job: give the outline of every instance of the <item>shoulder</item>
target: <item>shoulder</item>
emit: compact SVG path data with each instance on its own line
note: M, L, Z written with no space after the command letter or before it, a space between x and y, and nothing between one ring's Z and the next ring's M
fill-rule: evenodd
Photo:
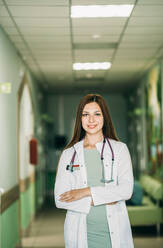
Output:
M75 150L82 145L82 141L80 141L76 143L72 146L68 148L63 150L62 154L66 156L66 155L70 155L74 153Z
M66 156L74 152L74 148L72 147L68 148L63 150L61 155L64 156Z
M128 149L128 148L126 144L126 143L112 139L109 138L109 140L114 150L118 153L122 152L123 151L127 151Z

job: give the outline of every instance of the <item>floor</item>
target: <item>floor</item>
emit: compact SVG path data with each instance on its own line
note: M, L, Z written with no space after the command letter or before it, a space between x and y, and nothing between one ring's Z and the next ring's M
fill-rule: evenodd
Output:
M54 207L45 207L38 215L31 227L30 232L28 237L24 237L22 240L22 248L64 248L63 228L65 213L65 212L66 211L57 209ZM155 227L143 227L139 228L135 228L132 230L134 239L135 248L163 248L163 229L161 226L161 233L160 237L157 237Z

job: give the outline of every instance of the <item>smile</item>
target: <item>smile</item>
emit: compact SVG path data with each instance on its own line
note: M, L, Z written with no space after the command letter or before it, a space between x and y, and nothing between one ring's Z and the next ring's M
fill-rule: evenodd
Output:
M98 125L88 125L88 128L92 129L96 127Z

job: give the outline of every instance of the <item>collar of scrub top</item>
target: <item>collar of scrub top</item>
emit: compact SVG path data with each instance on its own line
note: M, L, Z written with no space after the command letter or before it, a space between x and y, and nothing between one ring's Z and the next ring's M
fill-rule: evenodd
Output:
M114 157L114 153L111 145L108 138L104 137L103 144L101 152L102 169L102 177L101 182L105 183L109 183L114 181L113 178L113 173ZM111 171L111 175L110 180L105 180L105 176L104 167L103 159L105 158L103 156L106 140L110 148L112 155L112 160ZM67 165L66 170L68 170L72 172L73 172L75 167L78 166L79 168L79 165L74 165L74 162L76 154L76 150L74 148L74 152L70 162L70 165Z

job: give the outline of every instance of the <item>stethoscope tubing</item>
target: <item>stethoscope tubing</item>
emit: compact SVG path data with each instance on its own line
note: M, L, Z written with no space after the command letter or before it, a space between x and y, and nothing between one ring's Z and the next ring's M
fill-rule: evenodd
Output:
M114 153L112 147L108 138L104 137L103 144L101 152L102 169L102 177L101 182L105 183L109 183L114 181L113 178L113 174L114 158ZM110 148L112 155L112 159L111 172L111 176L110 180L106 180L105 178L104 165L103 159L104 159L103 155L106 142L106 140ZM72 172L74 171L73 165L74 165L75 158L76 154L76 150L74 148L74 152L70 162L70 165L67 165L66 170L68 170Z

